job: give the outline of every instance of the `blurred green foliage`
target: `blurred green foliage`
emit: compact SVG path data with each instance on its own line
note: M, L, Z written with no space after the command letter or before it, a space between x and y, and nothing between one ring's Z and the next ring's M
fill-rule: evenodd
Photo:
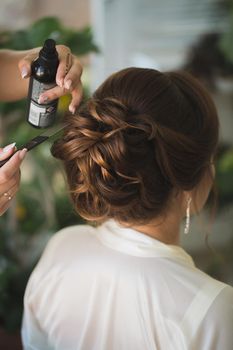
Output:
M53 139L28 153L24 164L21 185L14 204L0 220L0 326L12 331L19 329L21 321L23 304L23 296L27 280L47 241L51 235L62 227L82 222L81 218L74 213L62 175L62 170L60 164L50 156L50 145ZM52 17L47 17L39 20L27 28L21 30L0 32L0 49L26 50L43 45L46 38L53 38L59 44L63 44L69 47L73 53L79 56L98 51L93 39L91 28L87 27L81 30L76 30L64 27L58 18ZM8 103L0 103L1 133L1 146L14 141L18 147L43 131L35 129L26 122L26 100ZM70 97L66 96L60 99L57 122L63 117L69 103ZM88 87L84 86L87 95Z
M226 149L222 152L217 161L216 168L216 180L218 188L219 194L219 203L220 207L224 208L225 205L233 202L233 147L229 146L224 148Z
M36 47L42 46L45 39L50 38L54 39L57 44L63 44L70 47L73 53L78 55L82 55L86 54L90 52L98 52L98 49L93 40L92 32L90 27L86 27L79 31L64 27L59 19L55 17L47 17L39 20L34 23L29 27L23 30L13 31L5 31L0 33L0 48L9 49L20 50L24 50Z
M220 10L224 10L226 16L225 31L220 31L208 32L198 38L196 43L192 44L188 52L186 61L183 68L202 81L210 91L215 91L215 93L219 93L219 79L224 82L225 81L231 90L227 92L233 99L233 0L219 0L217 2ZM218 193L218 206L219 210L224 210L227 206L233 202L233 147L232 143L226 144L221 142L215 162L216 170L216 181Z
M229 15L229 19L228 28L221 36L219 43L219 47L220 49L223 53L227 60L233 64L233 1L231 0L227 0L229 1L225 1L225 6L227 6L227 8Z

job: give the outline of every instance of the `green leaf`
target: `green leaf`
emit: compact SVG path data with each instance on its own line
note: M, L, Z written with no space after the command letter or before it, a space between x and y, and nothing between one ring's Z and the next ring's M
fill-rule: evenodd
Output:
M63 29L59 19L55 17L46 17L41 19L36 22L30 27L29 28L27 33L28 39L28 44L29 42L31 48L35 47L42 46L44 42L47 38L49 38L53 37L53 33L58 32L62 32Z

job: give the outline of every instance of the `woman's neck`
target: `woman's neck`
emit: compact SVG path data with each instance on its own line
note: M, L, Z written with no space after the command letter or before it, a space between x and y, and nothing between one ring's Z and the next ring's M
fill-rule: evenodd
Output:
M178 215L173 215L169 214L171 215L167 215L162 218L157 218L144 225L134 225L131 227L138 231L156 239L166 244L175 245L179 245L180 243L180 226L182 218Z

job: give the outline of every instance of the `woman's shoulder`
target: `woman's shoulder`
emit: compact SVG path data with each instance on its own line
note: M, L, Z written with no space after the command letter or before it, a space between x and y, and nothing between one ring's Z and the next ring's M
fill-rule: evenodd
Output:
M89 225L74 225L67 227L63 228L55 233L48 241L41 256L34 269L31 275L28 283L26 296L29 292L29 291L39 286L40 285L44 286L45 283L47 287L47 282L48 281L54 281L60 277L61 273L63 273L68 266L72 263L76 255L84 248L81 248L87 244L87 240L91 237L93 232L95 232L95 228ZM52 285L50 282L48 285Z
M218 285L220 283L222 284L222 288L221 290L216 297L213 303L211 308L213 313L220 316L221 315L225 317L225 316L230 314L231 318L233 324L233 287L224 283L218 281Z
M78 225L74 225L63 228L56 232L50 239L48 243L49 248L50 247L56 245L56 246L65 243L65 244L70 243L74 241L81 240L87 238L94 233L96 229L92 226L87 224L76 224Z
M84 225L75 225L63 228L55 233L49 240L43 252L39 262L39 266L47 266L51 267L56 265L58 262L59 264L63 261L71 260L75 256L85 247L90 245L90 243L93 239L93 234L96 230L93 226L82 224Z
M195 300L201 301L205 304L207 300L210 302L209 307L215 306L221 309L224 303L229 304L230 302L233 307L233 287L225 282L219 280L211 276L205 272L196 267L193 269L193 273L190 277L193 283L196 287Z

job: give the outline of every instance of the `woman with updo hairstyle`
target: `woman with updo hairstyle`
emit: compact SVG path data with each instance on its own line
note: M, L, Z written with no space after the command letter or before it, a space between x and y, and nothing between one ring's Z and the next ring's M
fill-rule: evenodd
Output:
M51 239L31 276L25 293L22 335L25 349L90 350L233 350L233 288L214 279L198 269L191 258L180 245L180 235L191 231L190 216L201 211L212 187L215 174L213 162L218 143L219 123L215 106L207 91L197 80L184 72L174 72L162 73L153 69L127 68L112 75L96 90L92 97L82 104L75 115L66 118L63 137L55 142L52 148L52 155L63 161L70 194L74 208L81 217L87 220L88 224L64 228Z

